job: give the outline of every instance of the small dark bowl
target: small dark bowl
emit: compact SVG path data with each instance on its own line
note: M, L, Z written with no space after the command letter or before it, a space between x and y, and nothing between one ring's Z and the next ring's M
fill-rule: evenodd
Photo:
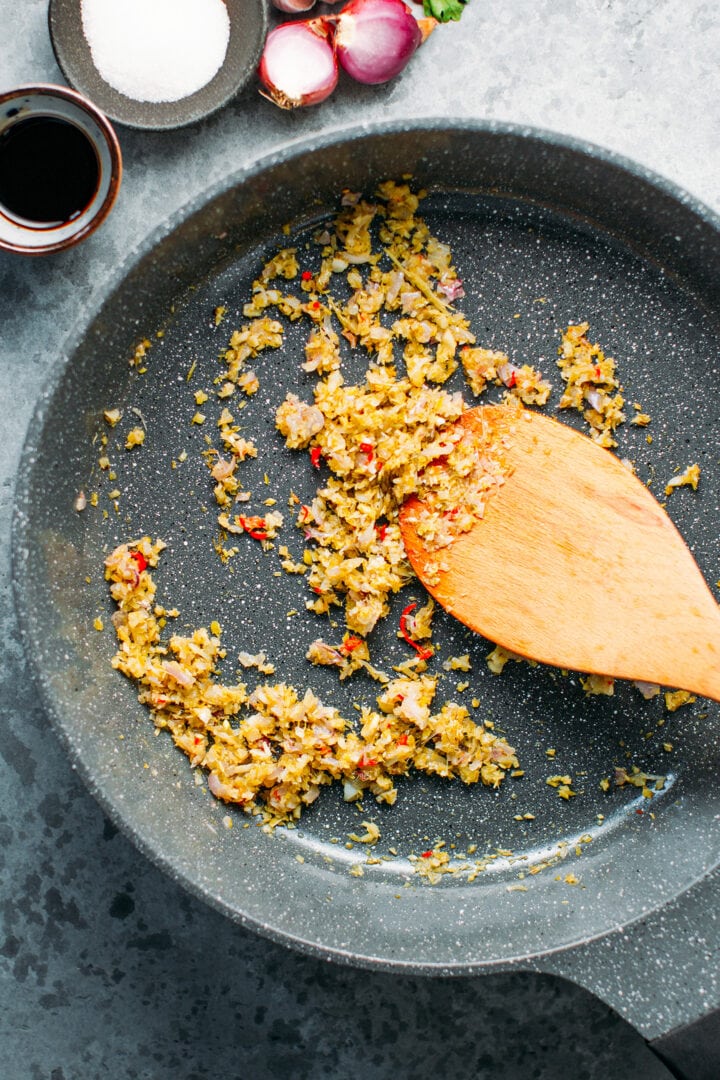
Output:
M130 98L116 90L103 79L94 63L89 45L83 33L80 0L49 0L49 25L51 40L58 64L69 84L89 98L112 120L129 127L153 130L172 129L196 122L223 107L243 89L257 68L268 27L267 0L225 0L230 20L230 36L225 60L213 79L198 91L179 100L170 102L143 102Z
M122 174L122 155L116 133L107 118L94 104L72 89L50 84L30 84L0 93L0 135L30 117L51 117L69 122L82 131L95 152L98 169L97 187L88 204L72 219L52 225L31 222L16 217L0 204L0 249L22 255L37 256L50 254L72 247L93 233L108 215L118 196ZM51 158L48 163L52 170L53 162Z

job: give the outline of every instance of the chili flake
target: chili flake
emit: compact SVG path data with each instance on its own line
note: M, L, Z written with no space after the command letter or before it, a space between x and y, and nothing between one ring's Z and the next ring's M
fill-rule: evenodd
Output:
M267 526L263 518L258 516L247 517L241 516L237 517L238 522L248 535L257 540L267 540Z
M142 552L136 550L130 553L130 557L136 562L138 571L140 574L146 569L148 564L146 559Z
M341 650L347 653L351 653L361 645L362 645L362 638L352 635L346 637L341 646Z
M434 652L433 648L426 648L422 646L411 637L407 627L407 619L411 612L417 607L417 603L415 602L408 605L401 614L400 619L400 631L404 639L417 653L420 659L426 660L433 656Z

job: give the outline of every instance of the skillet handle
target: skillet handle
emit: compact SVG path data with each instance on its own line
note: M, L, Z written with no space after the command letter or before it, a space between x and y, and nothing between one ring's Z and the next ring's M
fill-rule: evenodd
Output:
M682 916L670 904L660 912L630 927L590 941L575 948L547 955L533 965L533 969L560 976L584 988L601 1000L643 1036L648 1047L676 1080L720 1080L720 1004L716 979L719 941L714 934L720 871L709 874L682 896ZM688 933L679 932L682 927L708 927L701 948L688 948ZM659 958L658 965L647 962L652 957Z
M720 1009L689 1024L676 1028L668 1033L648 1042L649 1047L678 1080L717 1080L720 1075Z

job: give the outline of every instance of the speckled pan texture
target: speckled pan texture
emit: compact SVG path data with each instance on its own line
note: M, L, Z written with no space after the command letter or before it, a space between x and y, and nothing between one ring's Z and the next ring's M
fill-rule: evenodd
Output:
M466 295L460 302L481 345L506 350L513 361L536 363L560 391L556 360L560 328L583 319L617 364L627 398L652 414L651 428L621 428L620 449L658 494L675 471L697 461L703 470L700 489L674 494L668 507L710 583L717 579L719 470L713 433L720 419L716 347L720 245L716 219L677 191L621 160L560 138L518 129L437 122L324 136L281 152L228 181L162 229L122 268L102 307L71 335L56 381L38 405L20 472L14 535L14 583L25 643L46 707L84 777L113 819L173 877L232 917L278 940L355 964L453 973L529 963L542 969L542 956L624 927L679 895L719 862L718 706L701 700L673 715L625 685L610 698L586 697L576 676L515 664L495 678L483 661L491 646L445 616L435 630L441 658L469 651L473 664L467 696L480 698L479 718L492 720L517 750L525 776L506 780L498 792L415 776L402 783L395 807L345 805L340 789L326 790L297 828L268 834L213 799L166 736L156 736L129 683L109 666L114 644L102 558L113 545L148 532L169 544L156 575L161 603L180 608L180 629L220 621L229 664L240 649L267 651L281 680L308 687L349 716L356 701L374 702L375 683L338 680L304 661L306 645L328 628L303 610L308 588L297 576L273 576L279 560L250 543L225 567L212 549L217 530L204 452L216 405L207 402L207 428L192 425L195 389L211 390L222 352L264 259L282 245L302 245L337 206L342 187L372 193L378 181L408 174L429 192L421 211L436 236L450 244ZM242 415L243 431L262 448L245 481L284 505L291 487L306 499L318 482L306 456L287 451L274 428L274 409L290 389L307 398L314 378L301 371L302 339L289 325L284 348L257 361L261 389ZM432 887L417 876L408 858L439 842L498 856L470 883L467 874L448 875ZM407 658L395 618L420 585L398 596L392 617L372 637L373 657L385 667ZM599 789L616 767L634 765L667 779L650 803L633 787ZM103 409L122 408L125 419L111 434L108 452L118 479L110 483L97 469ZM344 847L361 820L376 821L382 834L370 866L363 846ZM545 781L549 774L572 774L578 796L566 804ZM130 454L123 449L125 433L141 413L147 443ZM143 336L152 340L144 375L127 363ZM72 506L79 490L100 492L100 506L77 513ZM360 377L362 361L346 351L348 376ZM454 696L457 677L446 676L439 697ZM301 545L288 528L283 537L295 554ZM216 327L213 310L226 305L226 319ZM120 488L117 513L107 491ZM92 629L99 615L108 629Z

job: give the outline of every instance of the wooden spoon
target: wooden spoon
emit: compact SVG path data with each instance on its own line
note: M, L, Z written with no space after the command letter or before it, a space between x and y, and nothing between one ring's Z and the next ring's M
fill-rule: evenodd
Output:
M528 409L509 421L506 406L484 406L466 412L460 419L465 440L504 436L505 483L488 499L483 519L441 551L428 552L416 531L420 503L413 497L401 508L400 523L409 561L434 598L455 617L491 641L523 656L564 668L681 688L720 700L720 610L679 532L646 487L614 455L568 426Z

